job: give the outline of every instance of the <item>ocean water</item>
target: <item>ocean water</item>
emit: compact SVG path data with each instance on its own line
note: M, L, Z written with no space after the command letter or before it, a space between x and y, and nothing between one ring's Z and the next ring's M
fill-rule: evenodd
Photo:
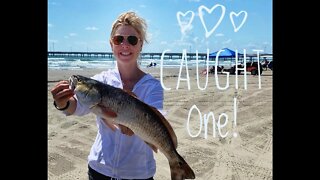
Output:
M71 70L94 69L107 69L114 68L116 64L116 62L114 59L97 57L90 58L86 57L62 57L58 58L54 57L48 57L48 69L56 69ZM143 68L147 67L151 63L156 63L156 66L151 67L154 68L160 68L161 61L160 58L158 59L141 59L138 61L139 65ZM181 63L181 59L164 59L163 62L163 67L166 68L175 68L180 67ZM219 60L219 66L223 66L226 68L230 67L235 63L229 60ZM187 66L190 67L196 67L197 61L195 60L187 60ZM199 58L198 63L199 68L206 68L206 60L200 60ZM215 61L209 60L209 66L213 66L215 65ZM183 67L185 67L185 61L183 61Z

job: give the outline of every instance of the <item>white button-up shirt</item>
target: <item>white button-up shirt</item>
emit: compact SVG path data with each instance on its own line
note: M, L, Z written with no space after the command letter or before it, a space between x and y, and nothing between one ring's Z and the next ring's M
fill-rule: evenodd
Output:
M156 169L156 164L154 159L152 150L142 139L135 135L129 136L121 133L119 129L113 131L107 126L104 123L98 116L96 120L98 130L97 135L88 157L88 162L91 168L100 173L110 177L128 179L145 179L154 176ZM139 80L135 85L132 92L142 101L160 110L163 108L163 89L159 81L149 74L147 74ZM113 70L104 71L92 77L92 78L115 87L123 88L121 78L118 69L111 69ZM89 113L91 111L77 101L77 107L74 115L82 116Z

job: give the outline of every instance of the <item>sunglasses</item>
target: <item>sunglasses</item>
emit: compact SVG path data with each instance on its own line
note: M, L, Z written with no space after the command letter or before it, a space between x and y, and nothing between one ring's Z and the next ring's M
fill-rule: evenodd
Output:
M134 36L127 36L117 35L112 37L112 42L116 45L121 45L119 44L123 43L125 37L127 37L127 42L133 46L135 46L138 42L140 39L138 37Z

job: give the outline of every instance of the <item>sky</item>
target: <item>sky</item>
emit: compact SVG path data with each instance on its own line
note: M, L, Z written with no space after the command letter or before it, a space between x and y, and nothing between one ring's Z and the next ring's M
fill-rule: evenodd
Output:
M247 53L252 53L256 50L261 50L265 53L272 53L272 0L120 0L48 0L48 31L47 33L48 51L107 52L111 52L109 41L112 24L121 13L128 11L133 11L146 20L148 26L147 31L147 38L149 43L145 44L142 52L156 52L160 53L166 50L173 52L182 53L185 48L187 52L195 53L196 51L206 53L208 48L210 52L218 51L223 48L227 48L241 52L245 49Z

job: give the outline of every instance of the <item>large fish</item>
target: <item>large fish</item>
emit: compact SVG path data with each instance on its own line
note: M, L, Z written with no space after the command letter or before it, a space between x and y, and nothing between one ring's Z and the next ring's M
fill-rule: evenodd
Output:
M177 147L177 138L170 124L165 118L157 109L150 106L136 98L133 93L127 92L123 90L83 76L77 75L72 75L69 79L70 86L74 91L79 101L88 106L94 114L108 120L112 119L113 123L125 126L129 128L138 136L146 142L156 153L158 148L166 157L168 159L171 173L171 179L174 180L195 179L195 175L193 171L184 159L179 154L176 149ZM107 109L108 113L104 110Z

